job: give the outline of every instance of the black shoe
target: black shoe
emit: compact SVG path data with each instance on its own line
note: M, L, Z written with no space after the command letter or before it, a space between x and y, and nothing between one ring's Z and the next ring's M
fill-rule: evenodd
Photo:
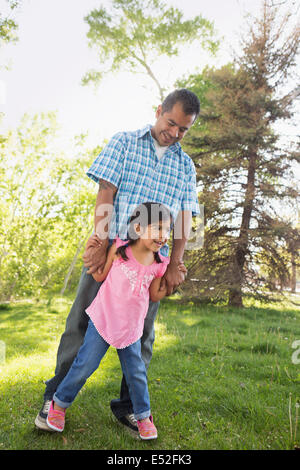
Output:
M36 417L35 422L36 427L43 430L50 431L54 431L48 427L47 422L47 416L49 411L50 405L52 400L45 400L42 407L40 411Z
M134 414L128 414L124 416L119 418L118 417L114 415L118 422L120 424L132 435L137 438L139 438L139 433L137 425L137 422L134 416Z

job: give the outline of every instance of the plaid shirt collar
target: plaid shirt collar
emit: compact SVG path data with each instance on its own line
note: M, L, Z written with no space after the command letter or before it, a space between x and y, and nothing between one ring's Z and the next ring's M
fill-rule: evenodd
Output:
M151 128L154 127L150 124L147 124L146 126L141 129L137 130L136 133L137 138L139 139L143 137L147 134L153 139L151 132ZM173 144L167 148L172 152L174 152L179 154L183 151L182 150L181 146L178 141L177 143Z

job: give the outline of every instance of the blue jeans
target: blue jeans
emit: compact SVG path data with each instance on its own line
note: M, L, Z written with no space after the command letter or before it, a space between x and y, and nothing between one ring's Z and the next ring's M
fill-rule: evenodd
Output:
M101 361L110 346L99 334L91 320L89 322L84 341L68 373L58 387L53 397L54 401L61 407L66 408L70 406L90 375L98 368ZM151 416L149 394L148 392L146 368L141 355L141 342L139 339L137 342L123 349L117 349L118 354L124 375L127 383L135 417L138 421Z
M91 275L86 274L87 268L83 267L82 274L80 280L76 297L66 322L66 328L61 338L57 354L57 358L55 372L54 376L46 382L46 386L44 394L44 400L52 400L53 396L59 385L67 374L83 342L89 321L89 316L84 312L94 299L102 283L96 282ZM149 301L149 307L145 321L143 335L141 339L141 354L147 370L148 369L152 356L153 343L155 338L154 321L159 308L159 302L153 302ZM118 419L128 414L133 412L133 408L128 388L126 382L126 378L123 374L119 399L115 399L111 401L111 410Z
M95 298L102 283L96 282L92 276L87 273L88 268L83 267L79 283L75 300L67 318L65 330L61 337L57 353L56 366L54 376L50 379L46 381L46 386L44 394L44 400L52 400L54 394L60 384L68 372L73 362L84 339L88 324L89 318L85 311ZM150 299L147 315L145 319L143 335L141 339L141 354L147 370L148 369L152 356L153 345L155 338L154 322L159 308L159 302L152 302ZM133 412L133 408L128 388L126 382L126 378L123 373L120 391L120 398L111 400L111 409L114 415L119 418ZM109 239L109 245L113 242Z

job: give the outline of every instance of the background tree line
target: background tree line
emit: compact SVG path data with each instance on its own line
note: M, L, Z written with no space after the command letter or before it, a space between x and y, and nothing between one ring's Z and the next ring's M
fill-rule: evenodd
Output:
M93 209L95 198L95 185L89 181L85 173L94 157L95 153L99 153L100 148L89 151L84 144L84 136L79 136L74 142L74 154L72 158L61 153L53 144L57 127L55 113L42 114L33 116L25 115L19 127L2 137L0 149L0 172L1 176L0 195L1 230L0 273L0 291L2 299L8 300L13 296L39 295L43 292L59 291L63 293L68 282L70 288L75 287L82 262L80 256L86 240L93 228Z
M261 17L252 19L242 39L241 52L234 57L231 63L218 69L209 67L177 82L176 86L185 86L196 92L201 102L201 115L182 145L193 159L196 167L200 201L205 207L205 232L204 247L200 250L186 252L185 261L190 272L182 290L185 296L211 302L222 301L241 307L245 296L264 297L271 291L288 286L295 287L299 258L300 235L296 220L299 194L294 174L295 165L299 164L299 146L281 136L277 123L293 122L299 88L293 75L299 48L299 26L290 12L282 16L280 8L264 0ZM84 174L101 148L87 149L82 135L74 140L74 157L62 155L54 145L57 126L55 113L24 117L18 128L0 136L0 211L1 215L0 294L2 300L20 296L64 291L75 288L82 264L81 256L85 241L91 232L96 188ZM89 27L88 42L99 54L99 69L87 72L82 84L100 84L103 74L125 67L133 72L144 72L152 81L160 99L176 84L162 84L153 67L158 56L176 58L181 44L196 42L199 46L199 55L204 48L214 55L219 44L213 24L199 15L191 20L184 20L181 10L167 7L161 0L112 0L110 10L102 7L91 12L85 19ZM7 41L9 36L7 27L0 29L1 37ZM12 22L10 31L16 31L17 24Z

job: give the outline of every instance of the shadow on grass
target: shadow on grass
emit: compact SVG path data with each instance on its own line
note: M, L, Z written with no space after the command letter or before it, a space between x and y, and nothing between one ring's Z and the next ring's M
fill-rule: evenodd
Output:
M27 356L31 354L34 350L42 353L46 352L53 341L57 341L64 329L65 319L61 313L53 308L48 308L46 304L22 303L0 308L0 340L6 344L6 352L8 361L20 355Z
M228 306L204 305L198 305L192 302L184 304L180 302L175 298L165 298L161 303L160 310L164 310L168 309L175 316L179 314L178 320L181 321L184 316L192 316L200 319L191 326L193 327L208 327L221 325L229 322L238 329L241 334L247 334L248 327L257 324L257 321L261 322L261 327L269 331L278 331L300 335L300 322L294 321L299 319L299 309L287 308L282 306L277 308L259 307L255 307L251 306L242 308L243 309ZM292 320L296 323L289 326L285 326L285 320Z

